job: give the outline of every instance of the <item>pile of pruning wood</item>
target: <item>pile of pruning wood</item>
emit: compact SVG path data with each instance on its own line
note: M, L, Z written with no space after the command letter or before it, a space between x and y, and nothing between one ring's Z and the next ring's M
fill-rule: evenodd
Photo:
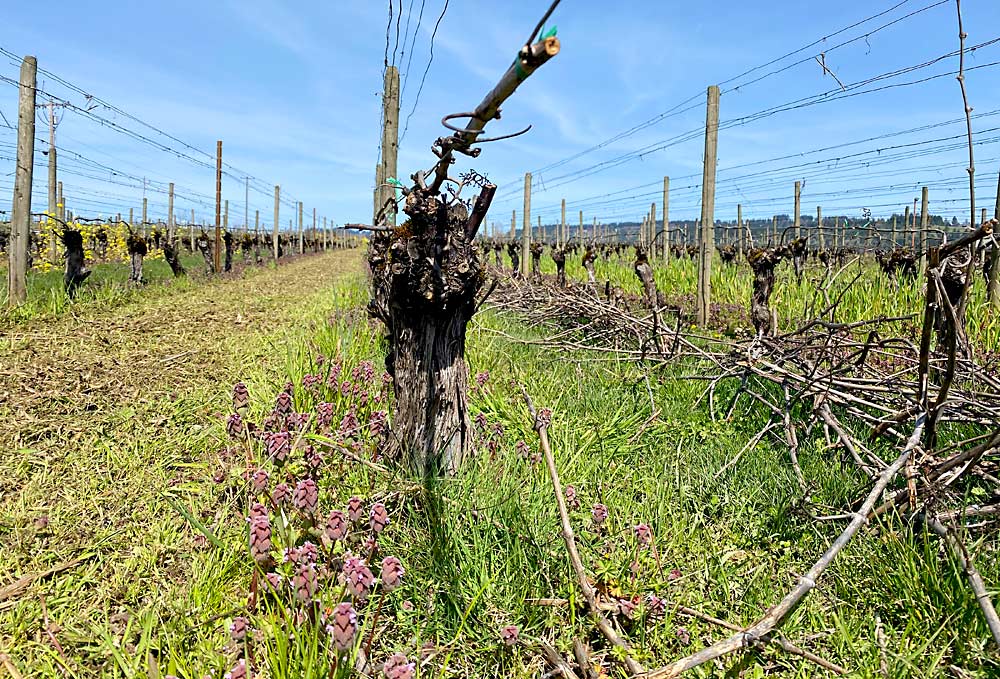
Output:
M776 335L769 303L774 267L797 254L789 249L756 248L746 254L755 272L752 316L758 332L740 340L723 338L686 326L676 311L662 305L660 293L647 289L641 299L631 298L607 285L535 283L494 270L501 283L488 302L495 309L514 313L542 331L545 338L533 341L552 350L602 352L661 368L670 366L679 379L705 380L704 400L713 417L731 418L738 408L761 409L768 417L765 427L751 439L750 448L770 433L778 434L785 446L807 510L812 513L811 490L798 464L799 438L821 429L830 447L843 449L844 459L871 479L871 490L834 519L848 520L847 527L786 597L751 626L714 645L644 676L669 677L755 643L780 641L775 632L818 581L819 577L863 525L891 512L942 537L965 574L995 641L1000 647L1000 621L963 540L966 534L995 526L1000 507L1000 381L996 373L979 366L965 338L965 309L970 279L967 266L973 248L990 237L998 220L991 220L959 240L929 250L925 307L920 344L887 334L897 318L879 318L853 323L837 322L837 310L843 291L802 328ZM969 488L985 489L991 499L985 505L967 505ZM644 286L651 277L639 252L636 271ZM976 434L961 441L943 442L970 428ZM733 386L720 404L720 384ZM741 452L718 473L738 463Z

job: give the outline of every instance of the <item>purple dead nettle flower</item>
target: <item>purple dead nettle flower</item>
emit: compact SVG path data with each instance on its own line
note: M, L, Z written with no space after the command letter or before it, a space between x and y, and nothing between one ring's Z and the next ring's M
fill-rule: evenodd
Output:
M384 410L377 410L372 412L369 418L368 425L370 434L374 437L380 436L384 432L387 419L387 412Z
M302 384L304 388L310 391L314 391L318 386L321 382L321 378L317 375L309 374L304 375L302 380Z
M374 582L374 577L370 570L365 563L360 557L349 557L344 563L342 571L346 581L346 585L348 590L352 596L359 600L365 599Z
M269 474L263 469L258 469L252 474L251 481L253 492L257 495L261 495L267 491L269 480Z
M351 522L356 523L360 521L362 517L363 507L363 501L357 496L352 496L349 500L347 506L348 516Z
M598 527L604 524L608 517L608 509L604 504L596 503L593 506L591 511L592 521L595 527Z
M232 669L224 675L224 679L246 679L247 675L246 659L240 659Z
M353 387L352 383L348 380L344 380L340 386L340 390L341 396L346 398L351 395L353 391Z
M540 427L544 427L548 428L551 424L552 416L552 412L551 408L542 408L538 410L537 417L538 424Z
M334 404L330 403L321 403L316 407L317 413L316 422L318 427L321 429L325 429L331 425L334 413Z
M358 399L357 406L363 409L368 407L369 399L369 393L366 391L361 391L356 394Z
M357 631L357 618L356 611L350 603L345 602L337 605L329 619L329 623L326 628L336 648L341 651L349 650L353 645Z
M268 514L267 509L264 504L259 502L255 502L251 505L248 517L248 521L258 517L265 516L265 518Z
M497 422L493 424L493 432L495 437L499 438L503 437L505 431L502 423Z
M396 652L385 663L383 667L383 674L386 679L412 679L415 675L415 663L410 661L404 654Z
M301 563L296 568L292 582L295 593L300 602L305 603L311 600L318 588L318 583L316 570L314 565L310 563Z
M647 607L649 616L655 618L661 617L665 614L667 601L654 594L649 594L647 597Z
M249 627L249 623L246 617L239 616L239 617L234 618L229 628L230 635L233 641L239 642L245 640Z
M291 392L290 390L286 390L279 393L276 399L274 411L281 416L287 416L292 410L292 405L293 407Z
M375 549L377 545L377 539L375 535L373 535L368 537L365 541L363 545L363 553L373 554Z
M373 532L380 533L389 525L390 521L385 505L381 502L377 502L372 507L370 514L370 526Z
M304 453L306 464L312 472L318 471L323 464L324 460L324 455L310 446L306 446Z
M530 455L530 449L526 442L520 440L515 444L515 448L518 454L523 458L527 459Z
M284 548L282 558L283 563L296 563L300 561L300 552L299 547L292 547Z
M326 358L323 354L318 354L315 359L315 364L316 362L317 367L321 368L325 363L326 362Z
M573 485L567 485L564 490L567 503L571 509L579 509L580 505L580 502L577 496L576 490Z
M690 645L691 641L691 637L689 632L683 627L678 627L675 633L678 639L682 646L686 646Z
M382 372L382 382L383 386L388 386L392 384L393 380L392 376L387 372Z
M233 413L228 416L226 423L226 429L229 436L235 439L241 437L245 430L245 426L242 417L239 413Z
M328 516L325 531L326 536L332 541L343 540L348 534L349 527L347 518L341 510L332 510Z
M317 545L309 541L305 541L298 549L298 557L296 561L299 563L306 563L315 564L319 558L319 553Z
M272 493L271 498L275 505L282 506L288 503L291 496L291 487L286 483L283 482L276 485Z
M261 436L261 440L266 441L268 432L280 431L284 425L284 417L272 411L263 417L262 424L263 432Z
M270 557L270 552L272 547L271 538L271 529L268 516L264 515L250 519L249 545L251 554L256 562L261 563L267 561Z
M650 526L647 524L644 523L634 526L634 531L639 542L642 546L647 547L651 545L652 541L652 534Z
M490 374L488 371L482 371L477 373L475 377L475 381L478 387L482 388L487 382L489 378Z
M223 483L226 479L227 472L225 468L219 468L213 475L213 481L216 483Z
M383 586L388 592L399 587L402 583L402 579L405 573L405 571L399 559L392 556L383 559L382 563L381 578Z
M286 419L287 428L291 431L298 431L303 429L309 421L310 415L309 413L303 413L293 412L288 415Z
M536 465L540 464L542 460L542 456L540 452L535 452L530 455L530 461L532 465Z
M239 410L249 406L249 393L246 385L242 382L237 382L234 386L232 396L234 410Z
M289 432L285 431L267 433L265 440L265 445L268 456L279 463L284 463L287 459L291 452L291 440Z
M667 578L669 582L670 581L676 580L682 577L681 571L677 568L673 568L669 573Z
M348 437L354 435L357 431L359 427L358 419L353 406L344 416L341 422L338 432L342 437Z
M267 581L269 585L274 592L280 592L281 587L283 583L283 580L280 574L272 572L265 575Z
M328 382L328 386L332 386L335 388L339 382L339 380L342 370L342 363L338 360L331 363L327 380Z
M514 646L518 642L519 634L519 628L514 625L506 625L500 631L500 635L504 645L510 647Z
M318 500L318 489L314 480L306 478L300 481L296 484L295 490L293 496L293 505L300 511L306 514L313 514L316 512Z
M475 415L474 422L476 427L481 430L485 430L488 423L487 418L485 414L480 412Z

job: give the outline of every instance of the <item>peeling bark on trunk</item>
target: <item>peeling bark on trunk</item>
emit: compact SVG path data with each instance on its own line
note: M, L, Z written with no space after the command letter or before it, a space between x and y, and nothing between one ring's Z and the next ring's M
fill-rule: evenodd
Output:
M179 259L175 244L165 240L162 247L165 259L170 267L174 277L179 277L187 274Z
M143 275L143 259L148 250L146 242L144 238L136 234L130 234L127 240L127 248L130 255L130 267L129 283L133 285L140 285L144 284Z
M658 352L662 354L662 347L660 339L659 297L652 268L648 261L647 255L643 247L636 247L636 257L634 268L636 274L643 286L645 302L651 311L653 322L653 338Z
M566 275L565 271L566 255L565 251L561 248L555 248L552 253L552 258L557 268L557 279L559 287L566 287Z
M965 326L965 308L961 301L968 277L969 266L972 255L972 247L965 247L947 257L941 264L941 282L948 300L938 306L935 325L938 337L938 349L945 352L954 340L957 357L968 360L972 354ZM945 305L949 303L954 312L956 322L952 322L951 315Z
M229 273L232 269L232 261L234 246L234 238L230 232L226 231L223 235L223 240L225 249L224 262L224 271Z
M494 243L493 248L495 263L498 268L502 268L502 252L503 248L500 243Z
M792 240L787 247L792 257L794 272L797 280L801 281L804 271L805 262L807 254L807 242L805 238L798 238Z
M596 283L595 269L594 264L597 256L593 246L588 246L583 257L582 263L587 273L588 279L588 283L592 284Z
M483 285L484 273L473 241L495 191L495 185L484 188L470 218L467 207L459 202L447 207L435 193L417 189L407 196L404 211L410 219L391 231L374 233L368 255L373 293L368 312L386 326L388 347L385 366L393 380L396 408L391 427L398 455L413 474L423 477L454 473L471 447L472 431L467 402L468 375L465 360L466 326L476 310L476 297Z
M531 251L531 274L532 280L536 282L540 280L540 263L543 247L541 244L536 242L531 244L530 253Z
M512 261L512 270L515 278L520 275L520 246L515 243L509 243L507 247L508 253Z
M747 258L754 275L751 302L751 319L758 336L770 336L776 331L775 322L769 304L775 281L775 270L782 257L780 253L768 248L755 248L748 251Z
M206 274L215 274L214 260L213 259L211 242L207 234L203 231L197 239L196 246L201 253L206 266Z
M61 240L65 249L66 264L64 276L64 288L67 294L71 299L75 294L77 289L92 272L85 268L85 257L82 234L78 231L71 229L65 229L61 235Z

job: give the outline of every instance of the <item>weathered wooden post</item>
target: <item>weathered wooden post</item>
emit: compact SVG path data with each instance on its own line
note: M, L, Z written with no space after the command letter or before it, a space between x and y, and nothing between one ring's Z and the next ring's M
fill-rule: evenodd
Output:
M801 181L795 181L794 186L794 219L795 237L796 239L801 238Z
M531 184L532 180L531 173L526 173L524 180L523 211L522 218L522 241L521 256L522 274L527 277L529 269L529 265L532 239L531 234L532 228L530 215L531 207Z
M702 197L701 232L699 247L699 271L697 303L697 324L704 326L710 319L711 281L711 269L714 250L714 209L717 155L719 108L719 86L712 85L708 88Z
M657 225L656 216L657 206L654 201L651 205L649 218L650 222L650 230L651 236L649 257L652 262L655 258L655 256L657 249L659 240L657 237Z
M298 250L300 255L304 253L303 215L304 207L303 202L299 200L298 205Z
M277 263L279 256L279 242L280 208L280 186L275 184L274 191L273 226L272 241L273 257Z
M399 72L397 67L391 65L386 67L383 92L383 113L382 162L382 176L379 184L381 188L379 209L386 205L387 201L394 198L394 188L386 185L390 178L398 181L397 170L398 140L398 127L400 96ZM386 211L386 222L393 227L396 223L396 208L391 208Z
M420 177L407 195L404 210L409 217L407 229L392 228L373 232L368 257L371 276L370 313L384 323L387 336L386 368L393 381L396 408L392 422L392 442L411 473L424 477L455 472L472 445L473 431L467 400L468 375L465 360L466 328L476 309L484 278L475 240L497 187L484 182L471 214L461 202L441 193L456 152L468 153L488 122L496 118L501 105L527 77L559 51L558 39L549 36L534 44L525 45L498 84L466 118L466 127L436 141L435 150L438 160L431 173ZM530 241L530 214L525 210L525 246Z
M1000 247L995 242L989 252L989 273L987 279L987 296L989 301L994 308L1000 309ZM1000 221L1000 177L998 177L998 186L995 207L994 218Z
M174 201L174 184L172 181L168 186L167 235L167 241L172 244L173 244L175 236Z
M737 208L737 234L736 238L737 242L737 254L740 259L742 259L744 246L744 233L743 228L742 205L738 203Z
M816 225L818 241L818 246L819 250L825 250L825 241L823 229L823 223L822 210L821 206L817 206L816 211Z
M662 216L664 236L662 258L663 262L666 263L669 261L671 241L671 237L669 223L669 176L663 177L663 218Z
M33 56L26 56L22 62L20 71L15 181L8 251L8 305L13 308L27 300L27 285L28 251L30 239L32 178L34 161L35 118L37 59Z
M217 144L216 173L216 193L215 216L215 224L213 260L213 274L221 271L222 262L221 257L222 245L221 219L222 171L222 141L218 139Z
M560 248L564 246L566 239L565 233L566 229L566 201L563 197L561 201L561 218L559 235L557 241Z

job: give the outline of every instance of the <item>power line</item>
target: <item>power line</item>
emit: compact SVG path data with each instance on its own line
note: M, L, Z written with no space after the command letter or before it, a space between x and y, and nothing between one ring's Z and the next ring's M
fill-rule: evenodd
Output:
M436 37L438 29L447 11L450 0L445 0L443 7L434 27L430 40L429 59L424 71L413 105L406 119L403 133L400 139L400 145L406 135L410 121L419 103L420 96L422 92L427 76L433 62L434 54L434 41Z

